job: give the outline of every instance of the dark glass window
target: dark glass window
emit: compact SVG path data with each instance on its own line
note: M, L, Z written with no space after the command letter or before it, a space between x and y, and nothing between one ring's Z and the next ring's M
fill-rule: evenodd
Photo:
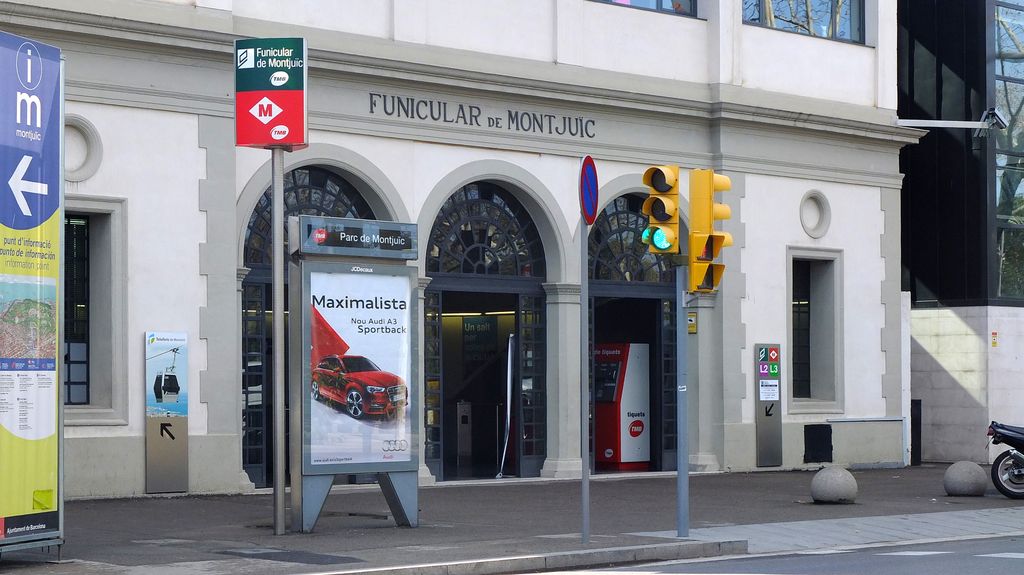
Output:
M995 43L995 105L1009 122L1005 130L989 130L996 152L996 180L993 201L998 274L995 297L1024 298L1024 188L1021 184L1024 179L1024 122L1018 121L1024 102L1024 10L1006 6L996 6L994 39Z
M995 205L997 218L1003 222L1020 225L1024 223L1024 170L1024 156L1004 154L997 154L997 175Z
M89 385L89 218L84 216L68 216L65 220L64 305L64 363L63 367L64 401L65 405L88 405L90 400Z
M1018 298L1024 298L1024 225L1016 228L1001 227L998 236L997 252L999 259L999 275L998 292L999 297Z
M643 9L659 11L687 15L695 15L696 11L695 0L600 0L607 3Z
M793 398L811 398L810 358L811 286L811 262L806 260L793 260L792 265L792 376Z
M865 42L864 23L864 0L743 0L743 16L745 22L758 24L766 27L814 36L860 43Z

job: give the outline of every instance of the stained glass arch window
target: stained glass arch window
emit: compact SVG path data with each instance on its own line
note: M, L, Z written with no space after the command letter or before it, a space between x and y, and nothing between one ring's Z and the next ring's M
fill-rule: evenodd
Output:
M610 202L598 215L590 231L588 239L588 249L590 269L588 273L591 280L630 282L672 283L674 279L673 271L666 258L649 252L647 246L640 241L642 235L648 224L648 218L641 213L642 197L637 195L624 195Z
M344 178L336 173L316 166L306 166L287 172L284 177L284 204L285 218L295 215L309 215L366 219L375 219L373 212L358 190ZM268 188L258 201L249 220L244 249L244 260L247 267L271 265L272 220L271 188Z
M543 246L537 229L526 209L510 192L495 183L487 182L475 182L460 189L450 196L441 207L432 228L426 254L428 274L469 274L544 278L546 273Z

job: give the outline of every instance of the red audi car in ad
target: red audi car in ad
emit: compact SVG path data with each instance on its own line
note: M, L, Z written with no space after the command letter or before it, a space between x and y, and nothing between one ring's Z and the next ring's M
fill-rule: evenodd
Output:
M351 355L330 355L322 358L318 365L312 370L311 392L313 399L344 410L355 419L361 419L367 416L382 416L393 419L406 405L408 396L407 387L399 376L382 370L367 357Z

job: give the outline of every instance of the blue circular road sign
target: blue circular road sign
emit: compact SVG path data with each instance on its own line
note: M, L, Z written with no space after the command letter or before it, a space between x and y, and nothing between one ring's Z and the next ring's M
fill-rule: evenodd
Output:
M581 212L583 218L587 225L592 225L596 219L598 202L598 178L595 164L591 156L587 155L583 159L580 170L579 189Z

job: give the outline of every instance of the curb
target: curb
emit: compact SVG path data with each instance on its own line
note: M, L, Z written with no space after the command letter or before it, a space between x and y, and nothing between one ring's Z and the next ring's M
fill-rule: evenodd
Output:
M513 573L534 572L618 566L630 564L743 554L747 554L747 540L715 541L698 541L688 540L678 542L587 550L581 550L530 555L415 565L324 572L317 575L499 575Z

